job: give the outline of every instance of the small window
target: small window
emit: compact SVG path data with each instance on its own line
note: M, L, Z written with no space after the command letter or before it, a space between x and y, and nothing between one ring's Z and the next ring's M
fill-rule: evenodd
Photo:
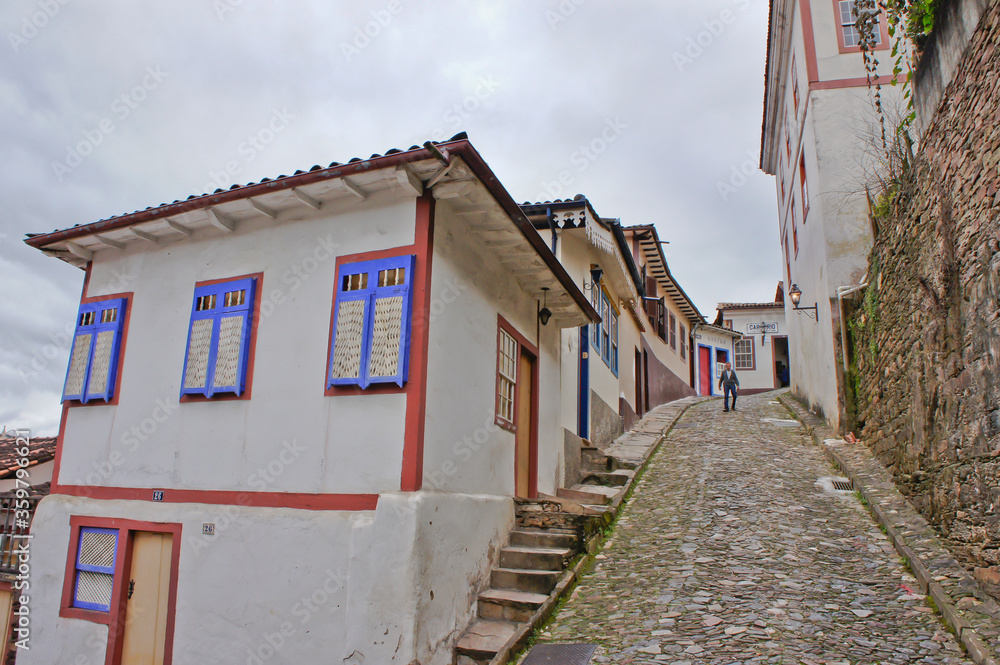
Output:
M807 181L805 158L804 152L800 157L799 170L800 183L803 212L803 224L805 224L810 206Z
M744 337L735 341L734 345L735 365L735 369L740 370L755 370L754 353L754 339L751 337Z
M676 326L677 324L675 315L672 313L670 313L669 318L669 342L671 349L676 351L677 347L677 343Z
M730 319L725 319L723 322L723 327L729 330L733 330L733 321Z
M604 289L594 288L598 293L594 296L595 307L602 318L601 324L592 324L594 331L594 353L600 357L616 376L618 372L618 325L619 315L612 303L612 299Z
M856 25L858 18L855 14L855 0L838 0L837 9L839 14L841 46L845 49L856 50L860 47L861 37ZM867 10L874 15L873 37L875 46L879 46L882 42L881 27L877 10Z
M122 338L124 317L123 313L127 300L123 298L81 304L62 397L62 401L79 400L82 404L94 400L110 401L114 395Z
M114 574L118 551L118 530L100 528L82 527L79 532L79 539L74 568L75 574L72 601L74 607L105 612L110 612L113 593Z
M245 389L252 327L252 306L256 281L253 277L196 287L186 349L181 395L203 395L210 398L222 394L241 395Z
M415 258L412 254L348 264L340 267L339 287L334 306L334 325L328 371L327 388L339 385L357 385L364 389L373 384L395 383L402 388L408 377L412 297L411 283Z
M680 356L682 360L686 360L687 356L687 332L685 327L682 323L679 327L680 333Z
M498 338L498 360L496 417L497 423L509 429L514 429L514 413L515 391L517 379L517 363L519 356L519 345L515 338L500 327Z
M618 361L618 314L612 310L610 311L611 325L611 330L610 339L611 343L610 354L610 365L613 373L617 375L619 370Z
M786 284L792 283L790 268L790 261L789 246L788 242L787 231L783 236L782 242L784 250L784 255L786 266Z
M797 236L796 205L793 199L790 209L793 242L794 256L796 259L799 250L799 246Z
M793 58L791 64L790 71L793 95L793 100L795 116L797 119L800 100L798 80L796 63L794 57Z

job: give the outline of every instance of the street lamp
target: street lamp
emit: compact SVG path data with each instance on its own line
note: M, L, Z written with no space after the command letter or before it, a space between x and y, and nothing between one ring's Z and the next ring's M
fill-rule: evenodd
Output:
M806 312L807 317L812 318L818 321L818 303L817 303L810 307L800 307L799 305L802 294L802 292L794 282L788 294L793 304L793 310L799 312ZM813 312L811 315L807 312L810 310Z

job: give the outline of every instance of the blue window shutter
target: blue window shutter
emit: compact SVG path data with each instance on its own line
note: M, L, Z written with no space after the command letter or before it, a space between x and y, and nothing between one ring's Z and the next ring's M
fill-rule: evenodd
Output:
M84 403L97 399L110 400L114 394L125 312L126 299L112 299L82 304L79 310L62 400L79 400Z
M328 369L327 388L337 385L358 385L365 388L374 383L395 383L402 387L408 378L409 345L412 327L412 285L415 257L408 255L342 265L338 271L333 336ZM380 282L380 275L385 275L388 282Z
M181 394L200 394L210 397L220 393L232 393L240 396L245 388L250 339L252 327L252 311L255 300L255 279L248 278L199 287L195 291L185 357ZM242 294L238 301L227 303L226 298L229 293Z
M117 560L119 537L119 530L113 529L82 527L79 532L79 541L74 564L76 578L73 593L73 607L109 612L113 595L113 586L115 567Z

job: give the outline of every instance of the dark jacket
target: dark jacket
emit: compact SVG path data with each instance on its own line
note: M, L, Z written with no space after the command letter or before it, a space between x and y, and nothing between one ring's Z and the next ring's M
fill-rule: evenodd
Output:
M724 385L732 385L739 386L739 381L735 371L731 370L725 370L720 374L719 385L721 388Z

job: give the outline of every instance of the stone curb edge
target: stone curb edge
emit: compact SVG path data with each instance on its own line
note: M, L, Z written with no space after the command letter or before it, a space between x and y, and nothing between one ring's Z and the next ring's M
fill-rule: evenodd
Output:
M894 526L869 488L864 484L858 471L833 447L825 443L826 439L838 438L835 432L826 426L825 422L807 410L786 392L777 396L780 401L802 424L817 446L822 449L830 461L842 470L865 500L869 511L878 524L884 528L889 539L899 555L905 559L921 587L931 598L946 624L952 629L977 665L1000 665L991 649L957 609L955 602L945 589L933 579L932 574L923 563L905 534Z
M536 611L528 622L522 625L490 662L490 665L508 665L510 657L524 647L530 637L549 617L555 609L560 600L572 590L576 581L589 566L593 564L596 555L601 549L603 535L598 531L583 546L583 555L572 568L566 570L547 600ZM610 505L610 509L605 515L608 524L613 522L619 514L625 498L630 493L637 479L641 476L653 454L658 450L674 426L687 410L708 399L691 402L683 406L662 430L656 442L649 447L635 473L616 496Z

